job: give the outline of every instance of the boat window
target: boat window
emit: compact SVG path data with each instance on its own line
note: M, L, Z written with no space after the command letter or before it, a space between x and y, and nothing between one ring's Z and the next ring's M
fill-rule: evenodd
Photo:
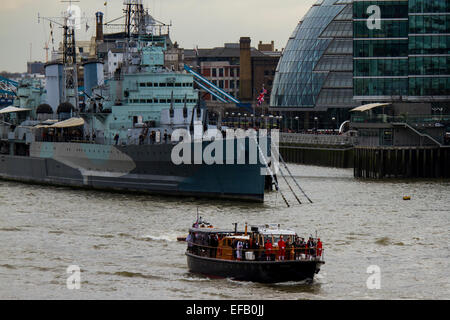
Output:
M181 83L177 83L176 82L175 87L180 87L183 85Z
M166 83L161 83L160 82L159 87L166 87Z
M147 87L153 87L153 83L149 82L147 83Z
M273 235L273 238L272 235L265 235L264 238L264 242L266 242L268 240L272 241L272 237L273 239L273 243L271 244L278 244L278 242L280 239L280 235ZM293 241L293 237L290 235L283 235L283 240L286 242L289 238L292 242Z
M146 83L140 83L140 87L146 87Z

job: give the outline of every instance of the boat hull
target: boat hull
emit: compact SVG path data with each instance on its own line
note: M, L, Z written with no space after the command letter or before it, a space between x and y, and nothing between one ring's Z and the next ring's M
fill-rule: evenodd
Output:
M191 272L210 276L228 278L240 281L249 281L263 283L267 283L294 282L313 279L315 274L319 272L323 261L305 261L301 260L281 261L236 261L216 259L197 256L190 253L186 252L188 267Z
M141 146L115 146L95 144L60 143L32 143L30 149L30 156L22 156L0 155L0 178L22 182L112 191L178 196L238 200L256 202L264 202L264 177L260 173L260 165L224 165L188 164L174 165L171 160L171 152L173 145L168 144Z

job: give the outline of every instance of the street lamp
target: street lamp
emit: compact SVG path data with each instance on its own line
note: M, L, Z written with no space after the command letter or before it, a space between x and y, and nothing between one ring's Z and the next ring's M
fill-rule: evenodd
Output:
M300 119L297 115L295 118L297 122L297 133L299 133L299 119Z
M318 129L318 117L314 117L315 125L315 130L317 133Z
M333 127L333 133L334 135L336 128L337 130L336 123L336 118L334 117L332 117Z

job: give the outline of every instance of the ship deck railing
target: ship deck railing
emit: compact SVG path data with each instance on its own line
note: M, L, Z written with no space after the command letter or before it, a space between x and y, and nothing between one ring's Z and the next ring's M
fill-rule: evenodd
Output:
M192 242L188 242L188 247L187 252L200 257L231 261L310 261L318 261L316 262L324 261L325 251L323 248L314 247L310 248L286 248L284 256L280 256L280 251L278 247L273 247L271 250L263 248L257 249L232 249L229 247L217 247L199 244ZM219 250L225 250L232 253L224 257L220 254L218 255ZM252 252L254 259L246 259L246 253ZM271 251L268 257L267 253L268 251Z

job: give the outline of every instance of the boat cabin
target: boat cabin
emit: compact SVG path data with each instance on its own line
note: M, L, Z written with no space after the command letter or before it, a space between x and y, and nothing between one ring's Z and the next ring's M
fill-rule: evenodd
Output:
M280 229L280 225L272 224L268 224L260 226L251 226L251 232L258 236L258 242L263 245L268 239L272 243L273 247L278 247L278 242L282 235L285 242L289 240L293 243L297 235L294 231L286 229Z
M269 224L258 226L251 226L249 231L246 226L245 231L238 231L220 230L215 228L208 224L203 224L189 230L190 235L189 240L196 253L202 255L213 256L218 259L229 260L236 260L236 246L239 241L249 249L247 260L253 260L257 256L261 255L264 251L264 245L268 239L272 244L272 253L277 255L278 249L278 242L282 235L285 242L289 241L293 243L297 235L294 231L286 229L280 229L280 226L275 224ZM260 245L255 247L256 242Z

